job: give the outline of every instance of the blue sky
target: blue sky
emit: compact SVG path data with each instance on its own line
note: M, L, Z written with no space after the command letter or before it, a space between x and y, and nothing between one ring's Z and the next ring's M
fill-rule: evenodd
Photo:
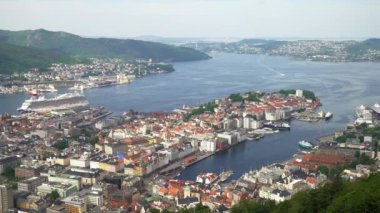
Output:
M0 0L0 28L10 30L36 29L41 28L57 31L65 31L86 36L125 37L131 37L145 35L152 35L170 37L258 37L287 38L291 37L304 38L357 38L380 37L380 1L372 0L239 0Z

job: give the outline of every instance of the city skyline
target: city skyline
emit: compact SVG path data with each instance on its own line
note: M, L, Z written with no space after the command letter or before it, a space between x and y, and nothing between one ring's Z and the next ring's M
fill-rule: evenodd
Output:
M74 1L70 0L66 1L61 0L55 1L43 0L13 1L5 0L0 2L0 28L6 30L45 29L55 31L64 31L88 37L111 37L122 38L144 36L149 35L165 37L213 37L262 38L364 38L380 37L380 24L376 21L380 18L377 12L380 8L380 3L372 0L360 1L344 1L340 0L332 2L328 1L282 1L276 0L264 1L260 0L254 1L242 0L234 1L228 0L216 1L212 0L180 1L163 0L123 1L118 0L106 1L97 0L93 1L84 0Z

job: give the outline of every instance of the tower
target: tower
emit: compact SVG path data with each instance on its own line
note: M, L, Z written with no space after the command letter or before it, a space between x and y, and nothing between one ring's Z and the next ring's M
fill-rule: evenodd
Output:
M12 190L8 187L4 185L0 185L0 212L8 212L8 209L12 209L14 207L13 202L13 195Z

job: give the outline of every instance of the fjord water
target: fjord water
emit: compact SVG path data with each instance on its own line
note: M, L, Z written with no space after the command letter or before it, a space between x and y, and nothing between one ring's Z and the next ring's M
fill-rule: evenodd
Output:
M328 122L309 123L293 121L291 131L267 136L259 141L242 143L230 149L215 155L192 166L183 171L180 178L194 180L198 173L207 171L218 172L224 169L231 169L235 172L232 178L235 179L248 170L258 168L264 165L289 159L298 149L298 141L304 139L312 141L320 136L332 133L336 130L343 129L347 123L354 119L355 107L362 104L371 105L380 101L380 86L379 82L380 72L380 64L368 62L362 63L334 63L299 61L284 57L278 57L258 55L214 54L212 59L204 61L174 63L176 71L172 73L151 76L135 80L132 84L88 90L84 93L92 106L104 106L115 114L119 114L130 109L141 111L168 111L180 107L184 104L199 104L237 92L254 91L263 91L268 92L283 89L300 88L312 90L320 97L323 104L321 110L334 112L334 118ZM27 96L26 94L17 94L13 95L0 95L0 113L8 112L16 114L16 110Z

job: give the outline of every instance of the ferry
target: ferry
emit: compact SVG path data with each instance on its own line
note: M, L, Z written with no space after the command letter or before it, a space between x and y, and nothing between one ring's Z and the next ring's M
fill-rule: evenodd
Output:
M281 130L279 131L286 130L290 130L290 124L285 122L266 122L268 123L264 123L263 126L266 127L270 128L274 130Z
M313 145L311 143L304 140L303 140L299 142L299 146L304 149L312 149L313 147Z
M277 133L280 131L278 130L274 130L270 128L267 127L263 127L265 128L253 130L252 132L255 134L270 134Z

